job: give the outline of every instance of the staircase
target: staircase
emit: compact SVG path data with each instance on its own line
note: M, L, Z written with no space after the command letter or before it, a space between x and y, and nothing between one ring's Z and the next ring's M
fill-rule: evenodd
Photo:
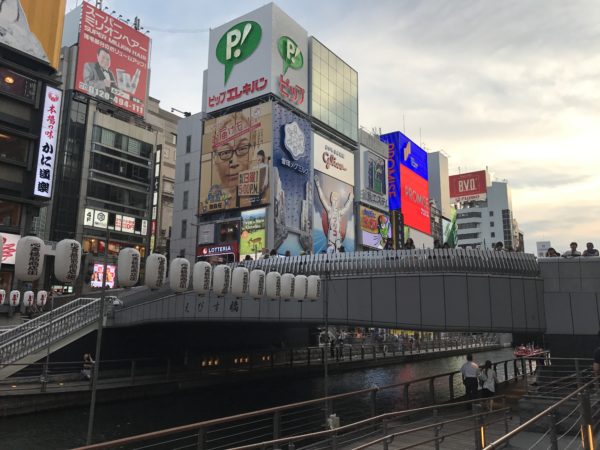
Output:
M0 380L3 380L22 369L46 356L48 349L52 352L64 347L77 340L83 336L97 329L102 300L98 298L79 298L14 328L0 335Z

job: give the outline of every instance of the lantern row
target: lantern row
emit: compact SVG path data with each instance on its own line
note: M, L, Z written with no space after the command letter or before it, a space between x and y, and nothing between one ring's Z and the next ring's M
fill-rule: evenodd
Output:
M281 299L307 300L316 301L321 297L321 278L316 275L307 276L257 270L250 271L244 267L233 268L226 265L219 265L214 268L207 262L201 261L194 264L192 289L201 296L211 291L218 296L223 296L229 293L237 297L249 295L254 298L268 297L274 300ZM27 236L20 239L17 244L15 258L15 275L20 280L30 282L39 279L43 271L45 251L45 244L39 237ZM77 278L80 271L82 247L80 243L71 239L66 239L57 243L55 255L54 274L59 281L72 284ZM139 279L141 257L139 251L133 248L125 248L119 252L117 264L117 285L121 287L131 287L137 284ZM157 289L163 286L167 277L167 261L165 256L155 253L146 258L146 274L144 284L151 289ZM168 283L171 289L176 292L184 292L189 290L190 278L192 269L189 261L184 258L175 258L171 263ZM18 305L20 300L20 293L12 290L9 295L11 304ZM32 305L34 296L33 291L26 291L24 295L24 303ZM47 298L46 291L38 291L36 303L45 302ZM2 303L6 297L6 292L0 291ZM2 243L0 239L0 253Z

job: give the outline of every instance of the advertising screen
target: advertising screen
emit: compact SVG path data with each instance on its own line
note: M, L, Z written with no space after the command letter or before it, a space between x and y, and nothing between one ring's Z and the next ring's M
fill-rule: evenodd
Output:
M102 284L104 273L104 268L103 264L97 264L97 263L93 265L93 270L90 283L91 287L98 288L102 288ZM107 264L106 269L106 287L111 289L114 288L115 283L116 271L116 265Z
M0 2L0 42L51 64L54 68L58 69L66 0L11 0Z
M311 148L310 144L311 128L309 122L288 109L275 104L273 110L273 167L274 205L274 247L280 255L289 250L292 255L297 255L307 251L312 251L312 240L311 233L313 220L313 189L314 181L311 176Z
M450 219L448 220L444 218L442 219L443 233L443 244L448 244L451 248L455 248L457 244L457 212L455 208L451 208L451 212Z
M83 1L76 74L75 89L98 99L106 101L123 109L141 116L144 115L147 94L150 42L149 37L99 9Z
M350 151L332 142L317 134L313 134L313 146L314 170L319 171L353 186L355 181L354 174L354 154Z
M361 161L362 165L361 172L361 182L360 201L375 207L386 210L388 209L387 168L387 160L383 157L373 152L361 145L360 149Z
M388 215L360 205L360 224L362 245L378 249L383 249L388 238L392 238L392 229L390 220Z
M346 251L355 251L353 203L353 187L326 174L315 171L314 178L314 188L313 231L313 248L315 254L325 251L330 243L339 251L342 245Z
M1 233L2 243L3 241L2 252L2 257L1 264L15 265L16 246L21 236L13 234L5 233Z
M205 123L203 136L199 212L208 213L248 207L266 205L269 201L269 169L272 157L272 106L269 102L209 120Z
M487 195L487 172L484 170L451 176L450 175L449 180L450 193L451 201L456 202L476 201L485 200Z
M308 36L306 31L279 8L271 3L225 24L210 31L207 82L206 111L211 112L237 104L270 93L277 95L285 101L304 112L308 112L308 69Z
M428 188L428 181L419 176L415 173L404 166L400 166L400 170L402 211L405 225L416 229L427 234L431 234L430 211Z
M266 208L262 208L257 210L243 211L241 215L240 250L240 259L243 260L248 254L254 259L261 254L262 248L266 246Z

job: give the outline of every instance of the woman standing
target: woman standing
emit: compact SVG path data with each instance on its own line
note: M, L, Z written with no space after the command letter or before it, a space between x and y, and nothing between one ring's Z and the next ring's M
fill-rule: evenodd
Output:
M492 367L492 364L490 360L486 360L484 366L481 371L479 376L480 382L482 389L482 398L489 398L495 396L495 386L498 381L496 373ZM490 411L492 405L490 400Z

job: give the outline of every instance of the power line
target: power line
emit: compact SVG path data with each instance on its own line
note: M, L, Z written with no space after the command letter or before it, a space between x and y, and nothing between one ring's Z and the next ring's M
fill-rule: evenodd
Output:
M146 26L146 28L150 30L155 32L174 33L180 33L185 34L185 33L189 34L198 33L210 32L210 28L205 28L199 29L201 28L179 29L173 29L159 28L151 26Z

